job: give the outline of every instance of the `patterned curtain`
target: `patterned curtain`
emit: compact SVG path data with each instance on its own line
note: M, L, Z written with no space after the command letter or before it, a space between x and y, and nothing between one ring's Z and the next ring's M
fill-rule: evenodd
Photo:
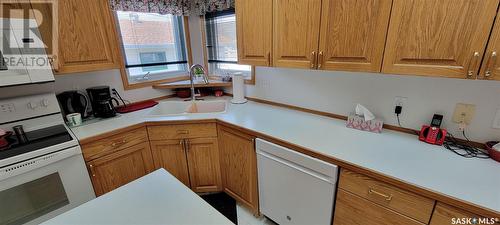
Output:
M109 0L111 9L115 11L126 11L145 12L165 14L171 14L179 16L200 15L204 15L209 12L218 11L228 9L234 6L236 0Z

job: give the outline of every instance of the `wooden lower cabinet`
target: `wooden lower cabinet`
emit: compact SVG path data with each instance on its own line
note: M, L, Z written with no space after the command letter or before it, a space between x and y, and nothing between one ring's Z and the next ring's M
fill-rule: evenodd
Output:
M222 183L220 170L219 153L218 143L217 138L200 138L196 139L186 139L186 145L189 174L191 185L191 189L196 192L213 192L222 191Z
M145 142L110 154L91 161L87 163L96 195L99 196L115 189L147 174L153 171L154 167L149 143Z
M257 167L254 137L247 135L236 130L221 126L220 125L218 130L219 140L219 144L222 176L224 191L241 203L252 210L254 214L258 214L258 198L257 175Z
M151 146L154 164L156 169L163 168L173 175L192 190L196 192L216 192L222 190L222 184L220 172L219 156L217 138L196 138L194 139L185 139L158 141L151 141Z
M179 140L150 141L155 169L163 168L170 173L187 186L191 188L189 177L188 167L184 142L184 140Z
M382 206L350 193L340 188L337 193L337 198L333 225L406 225L424 225L422 223L398 213Z
M498 224L499 221L495 221L494 219L490 218L481 217L473 214L442 203L438 203L435 208L431 220L430 225L440 225L463 224L476 224L471 221L475 218L483 220L484 222L477 221L477 224L494 224Z

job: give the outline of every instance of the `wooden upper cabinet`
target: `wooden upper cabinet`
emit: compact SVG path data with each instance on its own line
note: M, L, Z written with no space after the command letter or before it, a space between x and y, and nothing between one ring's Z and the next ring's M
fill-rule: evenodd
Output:
M273 11L273 64L277 67L304 68L316 69L316 61L318 54L319 35L321 14L321 0L274 0Z
M428 0L394 0L391 17L384 59L383 72L394 74L413 74L418 75L476 79L485 48L499 3L498 0L448 0L444 1Z
M0 18L6 18L27 19L34 19L33 17L34 13L32 12L30 3L25 1L19 0L2 0L0 3Z
M58 32L58 57L54 66L55 71L59 74L102 70L120 68L118 42L114 18L106 0L63 0L58 2L58 21L59 25Z
M271 66L272 34L272 0L236 0L237 39L238 57L238 62L242 64L258 66Z
M186 155L185 144L184 140L167 140L163 141L150 141L155 169L163 168L174 176L188 187L191 187L190 183L189 176L187 160Z
M258 198L257 175L257 165L254 141L254 137L247 135L236 130L221 126L219 126L218 135L219 133L219 144L222 176L224 191L243 205L251 209L253 213L258 213Z
M195 139L190 139L186 140L186 145L190 180L192 190L196 192L216 192L222 190L222 183L220 169L219 156L218 143L217 138L199 138Z
M87 163L88 168L89 168L95 192L97 196L104 194L147 174L153 171L154 168L149 143L145 142L113 153L94 160Z
M382 63L387 31L392 3L392 0L323 0L322 10L320 40L318 62L318 69L331 70L355 71L380 72Z
M495 80L500 80L500 65L498 57L500 53L500 12L497 16L495 24L491 35L486 53L483 62L481 69L480 75L480 79Z

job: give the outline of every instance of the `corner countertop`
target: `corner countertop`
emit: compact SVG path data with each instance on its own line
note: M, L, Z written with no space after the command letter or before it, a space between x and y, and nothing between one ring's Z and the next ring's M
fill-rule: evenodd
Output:
M89 224L119 224L121 225L130 224L208 224L220 225L233 223L193 192L164 169L160 169L104 195L99 197L58 216L42 224L46 225Z
M216 119L309 149L321 154L338 159L363 168L377 172L412 185L463 201L500 213L500 163L490 159L464 158L439 146L434 146L420 142L415 136L386 129L380 134L366 132L345 128L345 121L284 108L254 102L238 105L228 103L228 108L225 113L213 114L194 114L190 115L153 117L148 115L151 109L125 114L118 117L71 129L77 138L81 140L144 122L193 120L200 119Z

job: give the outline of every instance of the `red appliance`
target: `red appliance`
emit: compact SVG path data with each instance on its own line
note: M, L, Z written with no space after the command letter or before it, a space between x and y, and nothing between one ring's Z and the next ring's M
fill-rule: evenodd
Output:
M444 142L446 138L447 132L447 130L445 129L440 128L441 125L443 120L443 116L441 115L435 114L431 122L431 125L426 125L422 126L419 137L419 140L430 144L439 145L443 145Z

